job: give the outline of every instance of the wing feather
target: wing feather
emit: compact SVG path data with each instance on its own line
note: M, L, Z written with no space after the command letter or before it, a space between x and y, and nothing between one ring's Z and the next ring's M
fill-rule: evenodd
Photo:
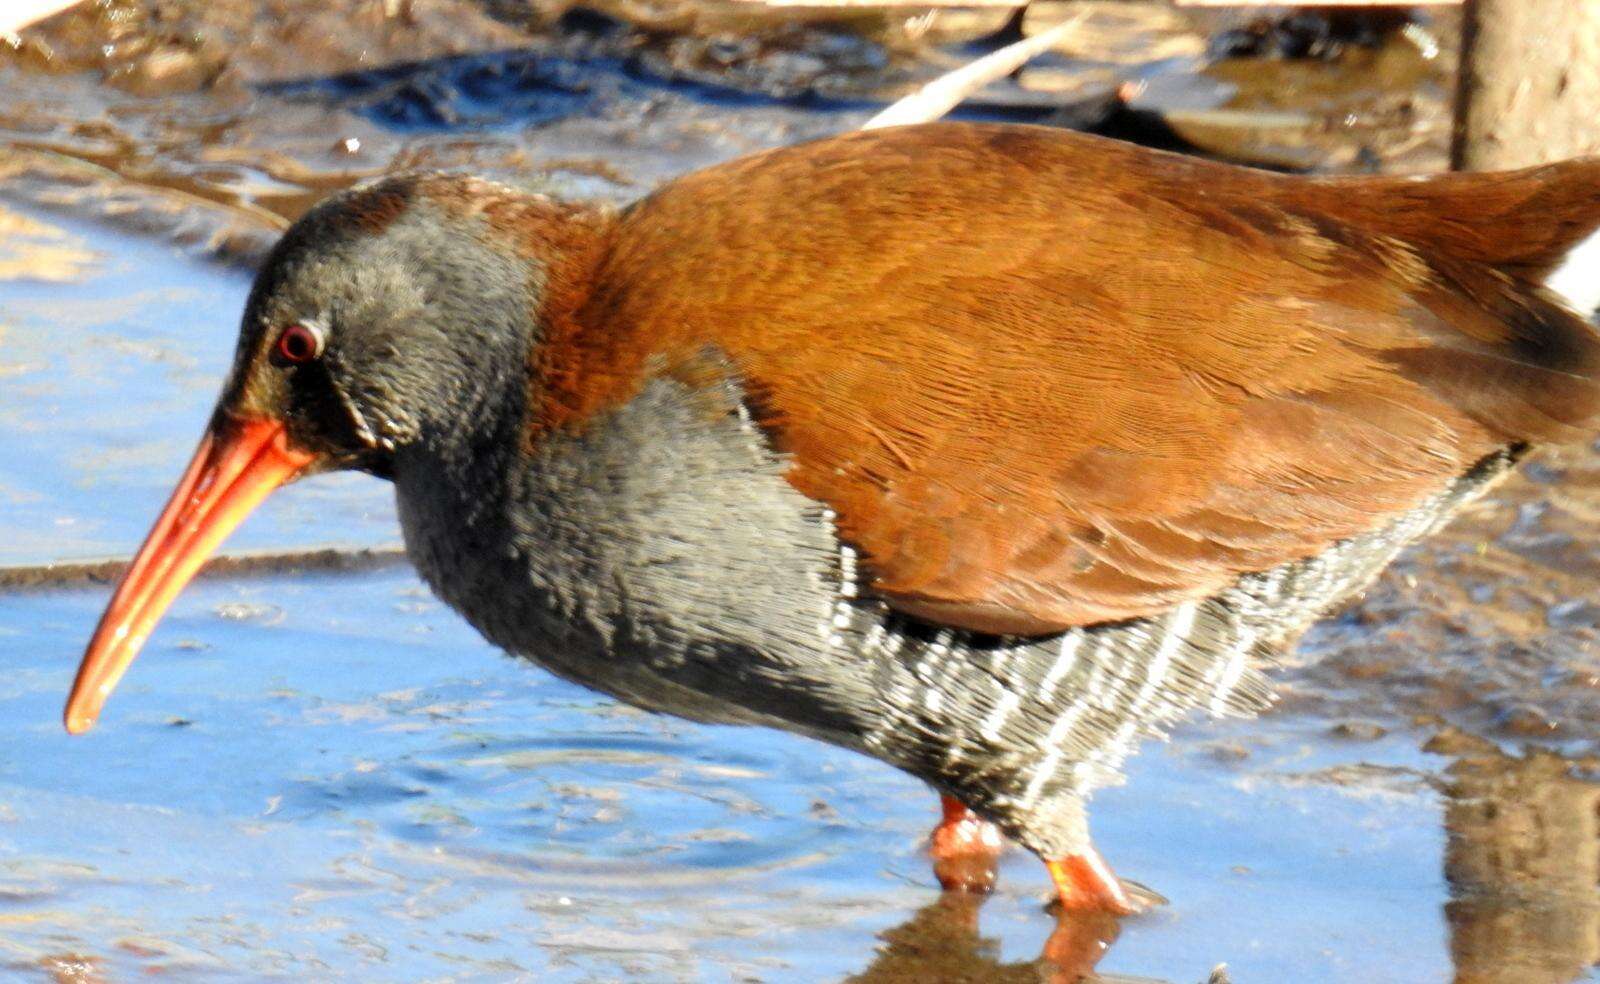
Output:
M1600 347L1591 328L1519 279L1341 219L1344 197L1361 193L1361 182L1311 182L1247 172L1042 128L946 124L862 133L744 159L675 181L623 215L600 286L558 349L576 364L551 368L548 380L586 380L584 393L551 396L559 406L625 400L647 374L715 346L738 368L799 490L834 509L841 533L861 550L875 591L908 614L974 630L1029 633L1152 614L1392 521L1502 446L1582 434L1600 413ZM1371 192L1399 195L1407 186L1374 180Z

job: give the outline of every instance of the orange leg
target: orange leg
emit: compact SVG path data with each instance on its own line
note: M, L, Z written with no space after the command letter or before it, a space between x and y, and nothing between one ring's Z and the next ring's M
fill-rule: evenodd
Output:
M936 876L944 890L986 894L992 890L997 877L997 862L1004 845L1002 836L997 828L970 811L960 801L948 796L941 796L942 820L932 835L931 848Z
M1068 912L1098 912L1119 915L1130 915L1142 910L1144 906L1135 902L1104 860L1092 846L1088 846L1083 852L1045 861L1057 891L1061 908Z

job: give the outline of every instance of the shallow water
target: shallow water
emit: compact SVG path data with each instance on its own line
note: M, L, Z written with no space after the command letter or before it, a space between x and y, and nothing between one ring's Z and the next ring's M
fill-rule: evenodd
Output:
M10 238L20 256L36 256L44 246L74 252L72 285L22 276L4 282L0 358L0 460L9 464L0 475L0 501L4 506L0 566L125 556L159 510L210 415L216 391L232 359L234 336L250 280L237 272L185 262L179 250L158 240L108 235L102 227L12 210L13 221L32 224ZM319 545L366 546L397 541L391 498L379 483L353 474L292 487L263 505L263 515L230 540L233 550Z
M423 100L387 76L288 87L279 101L218 108L214 133L186 113L106 91L81 74L29 82L0 113L1 156L46 139L77 164L59 173L31 156L16 191L37 204L0 210L0 561L27 589L0 593L0 980L286 980L1036 981L1067 976L1040 954L1061 928L1043 906L1047 879L1031 856L1008 854L997 894L981 907L938 897L922 846L937 813L931 793L883 765L808 741L762 730L704 727L633 712L495 652L429 595L402 564L336 575L292 558L261 574L201 579L181 597L87 738L60 731L60 701L107 593L50 564L128 555L155 514L198 436L228 361L248 278L198 257L257 255L276 216L293 214L318 189L347 181L328 145L358 133L367 169L395 155L550 177L585 192L622 198L675 171L744 150L854 125L867 109L756 99L708 99L703 89L635 80L607 111L537 128L541 159L517 159L527 119L393 131L384 116L438 103L498 113L527 90L499 75L463 104L450 87L481 62L422 65ZM1600 672L1592 597L1600 587L1600 454L1576 446L1559 450L1398 564L1355 608L1315 629L1277 675L1287 699L1261 721L1194 721L1132 760L1127 782L1092 803L1097 843L1121 873L1169 897L1170 904L1125 923L1097 970L1109 979L1198 983L1224 961L1234 982L1454 981L1511 984L1600 980ZM388 486L359 476L321 476L277 495L230 540L229 551L382 548L397 542ZM108 132L141 148L93 177L76 168ZM161 233L142 237L85 220L104 215ZM42 115L59 114L59 130L17 135ZM608 165L549 159L584 147Z
M257 976L411 979L520 970L542 979L828 980L869 967L876 936L937 898L921 849L935 801L920 785L864 758L770 731L695 726L629 711L497 654L433 600L407 572L385 574L203 582L185 594L90 738L68 739L56 719L77 649L104 600L100 591L46 592L0 599L12 669L0 694L0 805L0 952L18 972L64 954L86 958L117 979L151 967L204 979L215 970ZM1448 968L1439 798L1424 774L1438 764L1398 739L1360 749L1376 776L1345 787L1319 771L1345 762L1348 752L1287 721L1193 729L1136 760L1129 786L1103 794L1094 814L1102 848L1127 873L1173 898L1173 905L1132 923L1101 969L1187 982L1226 960L1242 980L1435 979ZM1050 928L1042 868L1017 855L981 921L1005 962L1034 958ZM1208 744L1225 737L1249 742L1247 760L1216 756Z

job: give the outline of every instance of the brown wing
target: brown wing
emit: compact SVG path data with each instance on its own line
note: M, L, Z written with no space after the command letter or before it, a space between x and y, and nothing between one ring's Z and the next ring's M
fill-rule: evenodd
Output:
M676 181L622 216L606 273L543 374L549 427L630 395L644 375L715 346L735 362L781 448L793 456L792 483L836 511L842 532L867 558L876 591L900 609L958 627L1028 633L1149 614L1388 522L1505 444L1573 434L1600 410L1600 347L1584 324L1504 276L1341 223L1320 184L1248 172L1039 128L939 125L858 134L745 159Z

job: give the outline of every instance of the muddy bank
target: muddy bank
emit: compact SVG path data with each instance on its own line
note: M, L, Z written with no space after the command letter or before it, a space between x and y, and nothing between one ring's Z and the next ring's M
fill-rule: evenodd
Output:
M316 573L358 573L405 565L406 557L401 549L326 549L226 554L214 557L201 568L196 577L233 579ZM127 568L127 559L114 559L0 567L0 592L48 591L113 585Z
M853 128L893 98L1015 36L1044 29L1060 17L1060 4L1040 3L1009 29L1005 12L764 10L747 4L610 2L586 5L419 0L386 17L383 4L302 0L120 0L83 6L45 22L0 54L0 82L9 96L0 113L0 174L6 195L106 216L251 266L274 231L328 191L385 171L424 167L466 168L572 195L625 201L675 174L741 153ZM1362 35L1326 21L1299 29L1211 12L1179 16L1156 4L1102 4L1074 48L1048 55L970 99L962 115L1065 124L1271 166L1326 169L1435 168L1443 161L1452 22L1385 23Z

